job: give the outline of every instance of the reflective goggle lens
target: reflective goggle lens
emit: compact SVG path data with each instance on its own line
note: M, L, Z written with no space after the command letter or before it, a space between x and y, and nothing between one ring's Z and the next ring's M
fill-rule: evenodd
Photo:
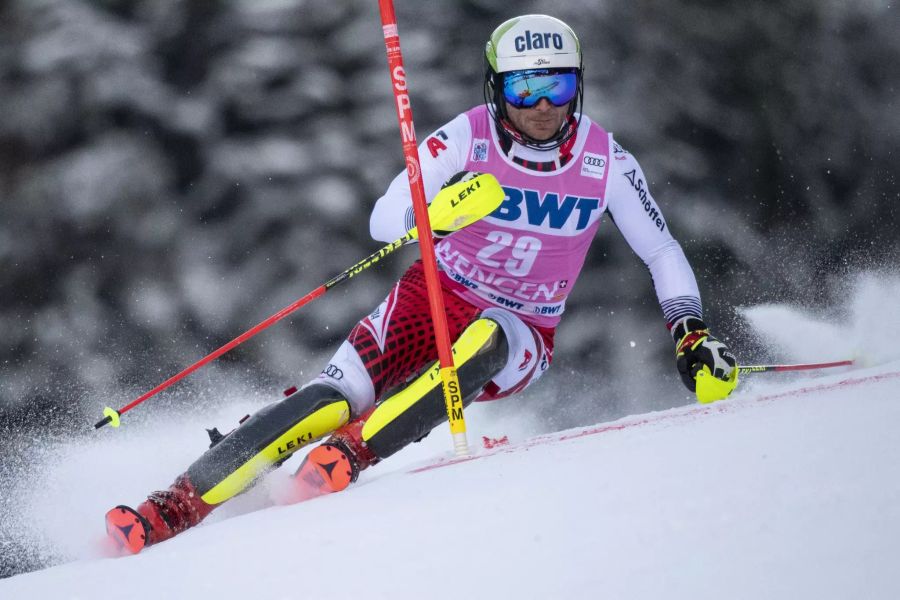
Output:
M550 103L558 107L563 106L574 99L578 90L578 76L575 70L561 72L548 69L533 69L521 71L515 71L504 74L503 83L503 93L505 101L517 108L530 108L536 105L541 98L547 98Z

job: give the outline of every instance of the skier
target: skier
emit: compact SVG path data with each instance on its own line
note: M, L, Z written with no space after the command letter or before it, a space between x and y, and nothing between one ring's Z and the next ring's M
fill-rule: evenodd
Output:
M648 266L666 322L676 343L676 366L685 385L692 391L702 386L702 402L725 398L737 384L735 360L724 344L712 336L703 320L698 288L691 267L650 193L640 165L606 131L580 112L583 94L581 45L572 29L560 20L544 15L526 15L503 22L492 34L485 48L485 103L457 116L420 144L422 175L427 198L432 198L446 181L458 182L488 172L500 181L506 196L499 208L483 220L437 240L436 251L448 324L465 403L507 397L536 382L551 364L555 331L604 211L608 211L632 248ZM262 473L282 463L297 450L331 433L326 441L309 452L292 479L298 499L345 489L365 469L425 435L447 418L439 377L433 375L437 356L421 262L408 269L379 306L355 326L322 372L298 391L259 411L213 445L166 490L152 493L136 510L122 505L107 512L108 534L132 553L165 540L201 521L218 505L248 488ZM372 238L387 242L401 237L415 224L405 171L397 176L375 205L370 222Z

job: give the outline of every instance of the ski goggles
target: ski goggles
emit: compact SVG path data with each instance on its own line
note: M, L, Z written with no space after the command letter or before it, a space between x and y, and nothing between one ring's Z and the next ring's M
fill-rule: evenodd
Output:
M538 104L541 98L545 98L553 105L559 107L564 106L575 98L578 92L578 74L576 69L530 69L525 70L506 72L503 77L503 96L505 101L516 108L530 108Z

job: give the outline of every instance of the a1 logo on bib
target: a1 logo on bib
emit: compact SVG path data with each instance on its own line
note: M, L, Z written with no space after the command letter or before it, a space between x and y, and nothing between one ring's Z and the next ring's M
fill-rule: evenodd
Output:
M607 163L606 157L601 155L587 152L585 152L582 158L581 175L598 179L604 179Z

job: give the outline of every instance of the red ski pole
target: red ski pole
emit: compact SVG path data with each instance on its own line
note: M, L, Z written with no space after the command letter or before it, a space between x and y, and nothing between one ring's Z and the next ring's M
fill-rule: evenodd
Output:
M405 157L415 219L418 230L430 234L431 229L421 172L411 106L400 45L397 23L392 0L379 0L379 4L386 50ZM456 455L465 455L469 454L463 410L463 405L457 373L454 364L441 288L437 269L432 236L422 234L420 238L420 248L437 348L444 395Z
M407 243L418 238L418 228L409 231L405 236L388 244L309 293L271 316L244 333L118 410L108 407L103 410L104 418L94 425L99 428L107 424L117 427L121 424L118 417L215 359L327 292L331 288L357 275ZM484 179L477 192L468 194L460 200L458 187L450 186L441 190L434 198L429 210L439 231L455 231L476 222L496 209L503 200L504 194L496 179L488 175L481 175Z
M171 377L118 410L108 407L103 410L104 418L94 425L96 430L108 423L117 428L120 423L119 417L148 399L249 339L325 293L334 286L358 274L416 237L416 232L410 232L405 236L387 245L358 263L279 311L177 374Z
M811 370L831 368L846 366L851 366L855 363L852 359L825 363L813 363L786 365L758 365L742 366L738 367L739 371L741 375L754 373Z

